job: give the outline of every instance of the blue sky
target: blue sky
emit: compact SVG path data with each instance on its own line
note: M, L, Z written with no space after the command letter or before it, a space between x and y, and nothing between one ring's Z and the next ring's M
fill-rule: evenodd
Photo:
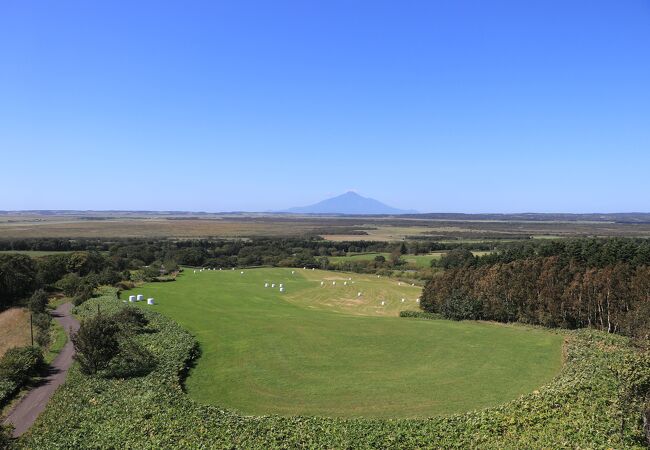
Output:
M0 3L0 209L270 210L306 204L352 189L397 207L446 212L587 212L650 211L650 0L641 1L329 1L112 1L100 2L6 0Z

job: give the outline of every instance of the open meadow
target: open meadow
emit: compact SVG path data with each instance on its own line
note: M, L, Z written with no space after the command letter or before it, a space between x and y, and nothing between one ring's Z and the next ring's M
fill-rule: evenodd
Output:
M309 415L347 417L420 417L451 414L496 405L535 389L551 380L560 370L562 337L546 331L484 323L397 318L399 310L416 310L420 289L392 279L316 270L276 268L196 272L188 268L173 283L152 283L122 293L122 300L136 293L156 298L156 306L139 305L171 317L196 336L201 346L202 354L186 382L189 395L200 402L231 408L246 414ZM285 292L278 291L282 282Z

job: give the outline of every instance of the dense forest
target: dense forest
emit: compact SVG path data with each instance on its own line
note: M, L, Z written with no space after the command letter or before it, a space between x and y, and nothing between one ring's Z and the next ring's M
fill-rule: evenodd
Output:
M424 310L454 319L481 319L505 322L521 322L552 327L574 328L589 327L639 337L647 340L650 333L650 242L646 240L616 239L582 239L566 241L555 241L533 245L529 244L511 245L497 253L476 258L460 250L452 251L441 261L448 269L435 275L426 285L421 305Z

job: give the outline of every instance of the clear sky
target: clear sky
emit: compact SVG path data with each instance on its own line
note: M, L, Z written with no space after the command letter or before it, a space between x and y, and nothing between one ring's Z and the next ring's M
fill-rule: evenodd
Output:
M351 189L397 207L429 212L585 212L650 211L650 0L377 1L331 0L315 1L56 1L2 0L0 10L0 209L125 209L218 211L278 209L311 203Z

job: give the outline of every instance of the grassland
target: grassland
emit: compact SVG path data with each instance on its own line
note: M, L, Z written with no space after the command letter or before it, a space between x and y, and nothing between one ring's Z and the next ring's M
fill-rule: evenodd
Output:
M151 283L121 296L137 293L156 298L155 307L141 306L167 314L197 336L203 353L187 382L188 394L200 402L227 407L249 414L311 415L346 417L418 417L449 414L496 405L530 391L549 381L560 369L562 336L548 332L489 324L402 319L395 316L400 309L416 309L419 289L390 279L320 271L284 269L253 269L243 271L187 271L174 283ZM263 288L266 282L276 283L276 288ZM287 292L281 294L277 287L282 282Z
M548 215L522 216L478 215L474 216L447 214L404 217L342 216L302 216L274 214L233 214L126 212L77 212L63 213L0 213L0 236L7 239L22 238L89 238L162 237L183 238L206 237L239 238L260 236L277 237L297 237L319 235L333 241L350 240L398 241L419 238L453 242L479 242L536 238L561 238L581 236L611 236L650 237L650 225L646 216L631 218L621 216L594 217Z
M11 308L0 313L0 356L2 356L9 348L28 345L30 344L30 336L29 311L23 308Z
M432 252L432 253L421 255L403 255L402 258L407 263L419 268L430 267L431 261L440 259L446 252ZM384 256L387 260L390 258L390 254L385 252L366 252L364 253L351 253L345 256L329 257L330 262L335 263L344 262L348 260L366 260L364 261L372 260L377 256ZM472 253L476 256L481 256L490 253L486 251L475 251Z

